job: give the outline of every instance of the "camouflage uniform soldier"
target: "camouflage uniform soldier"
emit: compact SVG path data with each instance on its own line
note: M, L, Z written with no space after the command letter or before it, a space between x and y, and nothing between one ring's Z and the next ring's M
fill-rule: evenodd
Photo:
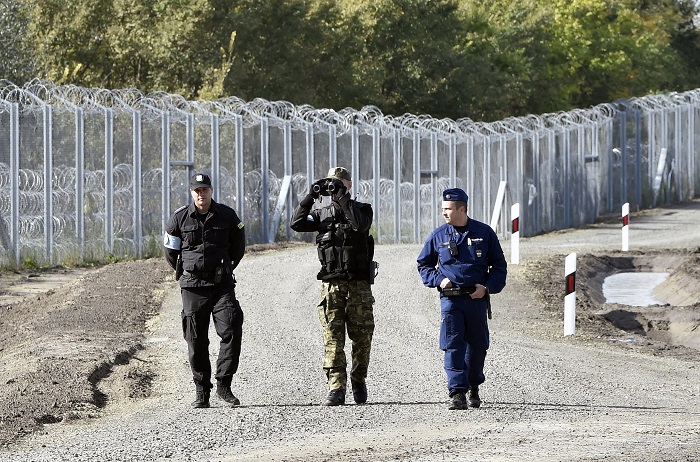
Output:
M352 200L348 191L352 185L350 173L345 168L337 167L329 170L327 177L313 184L309 193L295 209L291 222L291 228L299 232L318 232L316 239L321 270L316 277L322 281L322 300L318 306L318 314L324 333L325 355L323 367L327 377L329 393L324 405L333 406L344 404L347 379L347 364L344 350L346 329L352 344L352 367L350 375L354 401L360 405L367 401L366 381L374 326L373 309L374 299L371 292L370 279L372 275L373 240L369 233L373 216L371 205ZM311 210L315 200L323 195L331 197L332 202L327 206Z

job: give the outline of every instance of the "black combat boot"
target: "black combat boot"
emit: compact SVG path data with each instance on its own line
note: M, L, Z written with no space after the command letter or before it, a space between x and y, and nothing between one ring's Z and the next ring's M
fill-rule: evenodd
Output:
M228 403L234 406L240 405L240 401L232 392L230 386L225 386L217 385L217 389L216 393L219 398Z
M366 383L362 383L351 380L353 396L355 403L362 404L366 403L367 399L367 390Z
M464 393L459 392L450 397L448 408L450 410L462 410L467 408L466 398Z
M468 402L470 407L475 408L479 408L481 404L481 400L479 396L478 390L478 386L474 386L469 389L468 396Z
M341 388L339 389L331 390L328 395L325 402L324 401L324 406L337 406L345 404L345 389Z
M208 408L210 405L209 401L210 395L209 390L196 390L196 396L195 400L191 403L194 408Z

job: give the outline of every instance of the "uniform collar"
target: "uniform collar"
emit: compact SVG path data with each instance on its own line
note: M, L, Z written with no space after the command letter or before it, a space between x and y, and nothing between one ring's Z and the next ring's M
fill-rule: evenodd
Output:
M466 225L465 224L466 230L466 231L462 233L459 233L456 229L454 225L450 224L448 225L452 236L460 242L467 237L467 236L470 232L471 225L471 219L468 219Z
M198 210L193 202L192 201L189 205L188 210L188 215L192 216L193 218L198 212L199 214ZM218 205L213 199L212 199L210 207L208 213L217 213Z

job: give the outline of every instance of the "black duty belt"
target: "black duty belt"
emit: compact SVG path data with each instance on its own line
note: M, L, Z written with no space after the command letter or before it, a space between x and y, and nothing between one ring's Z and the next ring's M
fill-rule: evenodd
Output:
M464 287L451 287L443 288L441 291L442 294L448 297L464 295L471 294L475 292L476 288L475 286L466 286Z

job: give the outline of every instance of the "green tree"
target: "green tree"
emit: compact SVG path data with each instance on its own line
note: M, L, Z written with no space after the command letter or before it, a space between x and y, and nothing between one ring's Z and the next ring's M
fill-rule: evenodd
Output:
M692 0L413 0L61 0L31 0L22 11L17 0L3 0L0 12L1 77L26 74L30 62L35 62L37 75L59 83L112 88L136 87L145 92L164 91L182 94L186 99L215 98L232 95L248 100L260 98L335 108L377 105L387 114L426 113L439 117L487 120L588 106L620 98L660 91L684 90L700 85L700 37L696 20L698 10Z
M554 13L552 31L554 40L560 43L566 51L567 70L561 81L571 89L570 103L574 106L584 107L608 101L670 89L674 75L680 71L679 61L675 52L670 45L670 34L658 15L646 15L631 1L582 0L575 2L567 0L556 0L551 3Z
M348 1L343 8L352 26L349 31L359 39L358 44L361 48L357 54L353 67L356 83L364 85L366 102L377 105L388 113L421 112L433 114L440 117L465 104L461 99L450 94L450 86L463 70L460 62L459 37L464 34L457 12L457 2L450 0L439 0L428 2L417 0L379 0L359 2Z
M0 0L0 79L8 80L18 85L22 84L34 77L34 69L30 45L26 37L27 20L19 2L11 0Z
M497 119L534 112L540 113L559 110L568 105L568 93L566 88L559 85L564 71L558 58L564 52L553 39L549 24L552 20L551 10L540 6L536 0L495 0L488 2L467 1L462 3L463 21L468 32L464 40L464 49L479 65L464 63L474 82L473 87L479 91L472 114L481 119Z
M351 65L353 58L352 37L342 37L343 26L335 0L241 0L236 2L229 12L227 21L236 29L236 44L232 68L226 82L226 92L247 99L258 97L274 100L282 99L298 104L308 104L333 107L343 103L343 92L352 93Z
M218 9L227 3L204 0L113 0L77 0L70 2L63 0L37 0L29 6L30 32L35 42L40 74L54 82L113 88L132 86L147 91L161 90L179 93L188 98L195 98L200 91L207 91L207 97L222 96L212 94L216 82L222 80L219 74L227 71L230 60L232 29L224 23Z
M675 52L681 71L671 76L673 82L668 88L679 91L700 88L700 3L693 0L666 0L653 2L646 0L639 0L638 7L644 16L649 17L649 22L653 22L655 17L659 18L661 25L670 37L670 46Z

